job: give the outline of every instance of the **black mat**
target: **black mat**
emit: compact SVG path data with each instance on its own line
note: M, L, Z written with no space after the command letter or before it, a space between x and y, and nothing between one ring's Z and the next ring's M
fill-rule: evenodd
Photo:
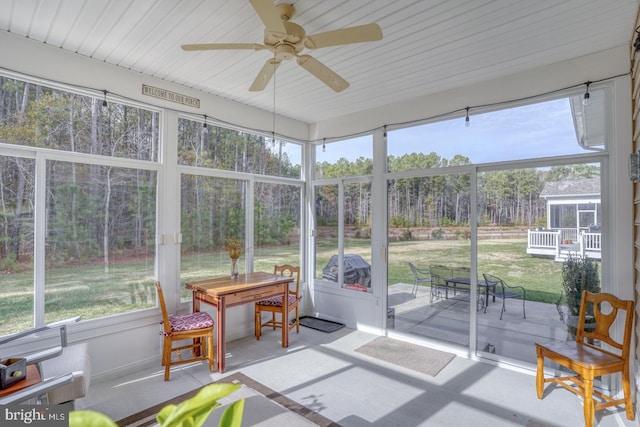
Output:
M309 316L304 316L299 319L301 325L313 329L328 333L333 332L345 326L344 324L336 322Z

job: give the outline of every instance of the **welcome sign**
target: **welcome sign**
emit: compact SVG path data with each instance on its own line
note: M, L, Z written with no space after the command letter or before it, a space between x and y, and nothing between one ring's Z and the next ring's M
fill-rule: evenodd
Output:
M200 108L200 100L196 98L163 89L143 84L142 87L142 91L143 95L151 96L157 98L185 105L196 108Z

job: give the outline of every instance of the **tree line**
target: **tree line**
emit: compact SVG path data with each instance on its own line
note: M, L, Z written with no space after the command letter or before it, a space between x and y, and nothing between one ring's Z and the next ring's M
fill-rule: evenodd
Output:
M546 182L566 180L578 180L599 176L599 168L594 165L575 164L564 166L556 166L546 169L529 168L484 172L478 175L478 224L485 226L530 226L544 225L546 221L546 203L539 197ZM403 178L389 180L387 189L389 226L402 228L468 226L471 219L471 191L469 174L448 174L443 169L443 174L431 177ZM456 155L450 159L444 158L433 152L427 154L415 152L401 156L388 156L388 170L392 172L439 168L472 164L466 156ZM356 188L345 187L344 199L358 199L360 203L345 203L345 225L359 226L370 222L370 187L360 186ZM370 175L374 169L372 159L361 157L353 161L341 158L334 163L322 162L316 166L323 178L334 178L347 176ZM336 189L331 186L321 186L316 189L316 212L320 214L319 225L328 225L337 219L338 205Z
M34 216L36 203L45 203L47 261L50 265L99 259L108 267L116 255L153 251L156 232L157 175L155 171L124 166L116 158L157 162L159 158L159 113L97 97L81 95L0 76L0 143L95 155L113 159L92 164L81 161L46 160L44 200L36 200L34 160L17 156L0 156L0 270L12 268L31 261L34 248ZM178 152L179 164L285 177L300 177L300 164L292 164L284 148L286 143L245 132L213 126L206 128L193 120L179 119L179 141L167 141ZM220 248L228 235L245 231L236 224L244 224L247 180L232 180L225 186L208 186L200 176L184 174L183 179L183 234L195 238L184 242L186 248ZM291 200L300 199L300 189L293 186L258 183L255 190L256 240L262 244L275 244L299 225L300 207ZM205 228L218 231L202 233Z
M74 93L0 76L0 143L96 155L114 160L105 162L83 163L74 161L48 160L45 167L46 187L43 200L36 200L35 160L11 155L0 156L0 270L20 261L29 262L34 248L34 213L36 203L45 203L47 261L55 263L101 258L107 268L115 254L149 250L155 246L157 176L155 171L123 166L117 159L159 162L159 113L139 107ZM286 148L287 142L225 127L209 125L186 119L179 119L178 140L167 142L174 145L181 165L300 179L301 165L290 160ZM188 250L220 248L229 234L243 239L247 189L245 180L200 177L195 173L182 175L182 245ZM390 180L388 191L390 225L399 227L418 227L468 224L471 218L469 176L448 174L442 176ZM553 167L545 172L528 169L485 173L480 176L479 197L481 222L499 225L534 225L545 213L538 196L546 180L594 176L598 170L592 167ZM300 188L294 185L274 184L257 181L254 189L255 245L274 245L287 243L300 225ZM400 157L388 156L389 171L432 168L468 164L470 159L460 155L446 160L435 153L412 153ZM346 188L348 225L367 226L371 213L370 185L360 183ZM373 172L371 159L361 158L352 161L341 159L334 163L317 164L318 175L324 178L369 175ZM337 195L327 187L322 187L316 196L317 211L325 218L337 218Z

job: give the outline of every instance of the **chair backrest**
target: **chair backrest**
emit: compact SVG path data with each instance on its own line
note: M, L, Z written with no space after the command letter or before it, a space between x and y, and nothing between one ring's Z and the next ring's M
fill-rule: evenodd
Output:
M290 293L298 297L299 295L300 271L301 270L299 266L295 266L287 264L282 265L274 265L274 273L284 276L293 277L295 278L294 285L293 289L290 286Z
M155 285L156 287L158 300L161 310L163 320L162 325L163 323L164 333L171 333L171 327L167 310L161 286L159 281L156 281Z
M418 273L417 269L413 263L409 262L408 263L408 264L414 276L414 279L417 280L418 278Z
M453 276L451 267L446 266L442 265L431 265L429 268L432 283L436 285L440 285L445 286L445 279Z
M593 293L583 290L576 334L576 340L586 345L590 345L595 340L601 341L620 351L619 356L625 360L629 359L634 313L635 315L635 303L631 300L622 300L611 294L607 293ZM619 314L624 315L624 330L622 338L622 342L615 340L611 335L610 331ZM585 330L585 326L589 306L593 307L593 319L596 327ZM619 312L624 310L624 314Z
M504 281L500 278L491 274L483 273L483 275L486 285L491 287L495 287L495 289L490 289L491 291L499 296L505 294L505 290Z

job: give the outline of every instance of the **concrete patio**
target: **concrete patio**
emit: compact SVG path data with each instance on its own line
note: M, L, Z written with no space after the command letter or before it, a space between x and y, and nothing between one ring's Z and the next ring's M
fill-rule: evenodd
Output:
M552 340L565 340L569 338L566 327L561 321L555 304L542 303L533 301L525 301L526 320L523 316L522 300L507 299L502 321L500 315L503 301L489 297L489 302L485 310L481 300L472 305L476 311L477 327L477 349L532 365L536 363L534 343ZM454 296L450 293L448 298L440 297L430 301L431 288L427 286L419 286L415 298L412 293L414 284L398 283L388 287L388 307L395 309L393 331L444 341L458 346L469 347L470 316L469 292L459 292Z

